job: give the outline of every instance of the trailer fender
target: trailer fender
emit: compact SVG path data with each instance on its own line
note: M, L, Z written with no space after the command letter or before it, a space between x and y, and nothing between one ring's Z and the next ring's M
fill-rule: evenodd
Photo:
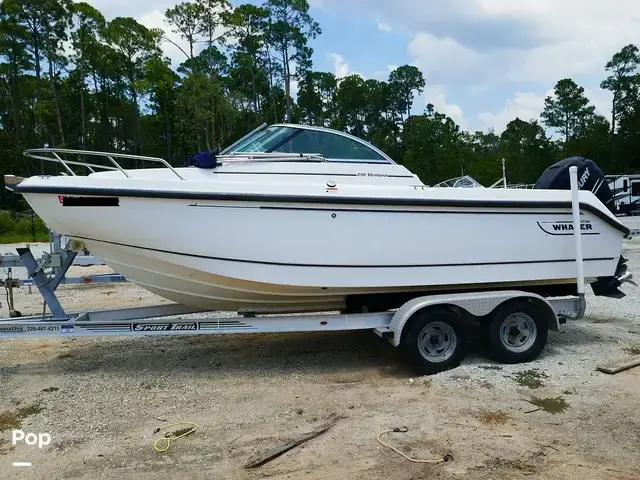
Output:
M516 299L526 299L537 305L546 316L550 330L559 331L559 320L553 308L546 299L536 294L519 291L502 291L498 292L480 292L445 295L437 295L414 298L400 307L395 313L388 328L394 335L390 339L391 344L396 346L400 344L404 328L412 317L417 313L426 308L440 306L463 310L476 317L481 317L489 314L505 302Z

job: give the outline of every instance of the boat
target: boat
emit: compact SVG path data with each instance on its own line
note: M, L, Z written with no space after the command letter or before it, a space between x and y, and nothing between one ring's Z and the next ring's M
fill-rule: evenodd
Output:
M545 296L575 295L575 251L569 186L531 189L437 188L426 186L415 174L363 139L329 128L281 123L261 126L218 153L201 152L189 158L185 166L176 168L163 159L118 153L43 148L25 151L27 157L57 162L63 171L61 175L37 175L25 179L7 178L6 183L24 198L49 227L69 238L133 282L165 298L197 309L247 312L380 311L396 308L412 297L433 293L519 289ZM623 296L618 287L629 276L621 252L623 240L630 232L592 191L579 191L585 279L598 295ZM152 163L152 168L126 168L125 162ZM579 171L582 188L589 172Z

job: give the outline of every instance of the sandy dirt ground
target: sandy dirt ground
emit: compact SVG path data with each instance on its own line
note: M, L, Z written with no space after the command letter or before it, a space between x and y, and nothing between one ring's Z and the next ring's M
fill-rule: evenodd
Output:
M551 333L548 346L539 360L523 365L499 365L487 359L481 345L475 345L461 367L430 377L416 376L399 351L369 332L209 336L67 339L4 339L0 341L0 478L33 479L262 479L482 479L640 479L640 367L609 376L595 371L598 363L640 353L640 289L625 287L628 296L622 300L588 298L587 318L567 325L561 333ZM60 287L59 296L67 309L93 309L155 304L162 300L129 283ZM335 415L342 417L331 430L256 469L243 468L252 455L315 427ZM198 431L172 443L168 451L160 454L153 449L154 429L180 420L198 423ZM435 459L451 454L451 461L432 465L411 462L376 442L378 432L403 425L409 431L383 436L412 458ZM10 442L12 429L51 435L51 443L43 448ZM16 304L23 314L40 312L39 296L22 288L16 292ZM636 244L624 252L632 269L640 273L640 250ZM105 267L79 268L75 273L105 272ZM12 462L32 462L32 467L14 467ZM3 297L2 317L8 314Z

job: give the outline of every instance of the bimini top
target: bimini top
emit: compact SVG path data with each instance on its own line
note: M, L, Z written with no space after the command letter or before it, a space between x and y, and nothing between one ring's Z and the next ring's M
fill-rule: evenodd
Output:
M395 164L395 162L383 152L371 144L355 136L342 132L322 127L291 124L276 124L268 126L265 123L220 152L219 156L236 155L241 156L253 153L272 154L300 154L317 155L330 162L380 163L387 164Z

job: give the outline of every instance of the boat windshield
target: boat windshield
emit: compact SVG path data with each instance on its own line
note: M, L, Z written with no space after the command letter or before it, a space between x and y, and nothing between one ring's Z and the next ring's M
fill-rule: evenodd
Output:
M471 177L467 176L461 176L463 177L458 177L444 181L433 186L436 187L440 187L463 188L485 188L481 184Z
M311 154L322 155L327 161L342 162L385 163L393 163L365 143L344 135L335 132L286 126L270 126L246 138L232 148L228 153L280 153Z

